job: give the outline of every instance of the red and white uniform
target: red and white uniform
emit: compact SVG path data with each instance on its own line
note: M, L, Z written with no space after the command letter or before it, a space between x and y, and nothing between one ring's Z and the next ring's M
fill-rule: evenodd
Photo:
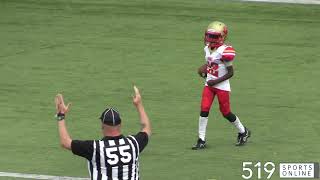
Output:
M222 45L212 52L207 48L205 48L205 53L206 53L205 57L207 64L207 76L205 86L202 93L201 107L201 111L209 112L215 96L218 96L219 106L220 111L224 116L231 112L230 105L230 101L229 92L231 91L230 84L229 80L226 80L220 83L213 86L208 86L207 83L209 80L213 80L219 78L223 76L227 73L227 66L231 66L235 56L235 50L230 46L226 45Z
M205 59L207 63L207 76L205 85L207 86L207 81L212 80L219 78L223 76L227 73L227 69L226 68L227 66L232 65L232 61L233 61L236 54L235 55L235 51L231 46L225 45L218 47L215 51L211 52L206 52ZM231 91L229 80L226 80L222 82L212 87L226 91Z

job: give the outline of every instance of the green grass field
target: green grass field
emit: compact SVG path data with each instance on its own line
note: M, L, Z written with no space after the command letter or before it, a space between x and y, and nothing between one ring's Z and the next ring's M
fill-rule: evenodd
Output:
M140 159L142 180L241 180L242 161L265 162L319 162L320 116L318 112L320 104L319 77L320 6L312 5L300 5L230 2L203 0L194 1L190 0L110 0L106 1L92 0L0 0L0 172L14 172L63 176L88 177L86 161L60 148L55 118L54 96L59 92L63 93L68 101L73 103L72 109L66 121L73 139L97 139L101 137L98 117L107 105L116 107L123 117L123 134L135 134L139 129L138 116L131 102L132 84L136 84L141 89L145 107L152 121L154 133L150 142ZM237 58L235 62L235 76L231 79L232 91L232 109L252 131L253 135L246 147L235 148L236 129L227 122L220 114L216 102L211 111L207 132L208 149L201 151L192 151L191 147L197 137L197 132L200 97L204 81L196 74L197 68L204 62L203 53L203 34L206 27L212 20L221 20L229 26L229 41L237 51ZM278 170L270 179L279 179ZM258 178L255 170L253 180ZM262 174L262 179L266 179L266 174ZM0 179L12 179L1 176Z

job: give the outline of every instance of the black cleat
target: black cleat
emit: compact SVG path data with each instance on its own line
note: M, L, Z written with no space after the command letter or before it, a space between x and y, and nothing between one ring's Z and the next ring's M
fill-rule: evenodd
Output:
M245 128L245 132L243 133L238 133L237 141L236 146L241 146L245 144L250 136L251 136L251 131L249 129Z
M206 148L206 142L204 141L200 138L196 141L198 142L192 147L192 150L198 150Z

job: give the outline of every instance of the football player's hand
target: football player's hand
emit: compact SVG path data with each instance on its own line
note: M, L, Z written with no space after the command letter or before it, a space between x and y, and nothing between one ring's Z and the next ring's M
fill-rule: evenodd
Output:
M57 94L55 98L56 111L57 115L59 113L65 114L69 112L68 111L70 110L71 103L68 103L67 107L64 102L64 100L62 94Z
M209 86L213 86L217 84L218 84L218 82L214 80L210 80L208 81L207 82L208 87Z
M133 96L133 103L136 107L137 106L142 104L141 96L138 88L134 85L133 87L134 89L135 94Z

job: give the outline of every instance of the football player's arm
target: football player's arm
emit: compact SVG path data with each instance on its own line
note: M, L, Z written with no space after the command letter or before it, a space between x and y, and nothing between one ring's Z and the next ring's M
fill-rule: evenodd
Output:
M200 77L205 78L207 77L207 64L208 63L204 64L198 68L198 73ZM211 53L210 52L209 46L207 45L204 47L205 57L206 62L207 60L210 56Z
M72 140L68 132L65 122L65 114L69 111L70 103L66 106L64 102L63 97L61 94L58 94L55 98L56 109L58 122L58 128L60 139L60 143L62 147L66 149L71 150L71 144Z
M210 80L207 82L208 86L213 86L226 80L231 78L234 74L233 65L232 67L232 62L228 62L226 69L227 69L227 73L223 76L214 80Z
M135 95L133 97L133 104L135 105L140 117L141 131L141 132L145 132L148 136L151 136L151 124L146 112L145 111L144 106L143 106L140 93L137 87L135 85L134 87Z

